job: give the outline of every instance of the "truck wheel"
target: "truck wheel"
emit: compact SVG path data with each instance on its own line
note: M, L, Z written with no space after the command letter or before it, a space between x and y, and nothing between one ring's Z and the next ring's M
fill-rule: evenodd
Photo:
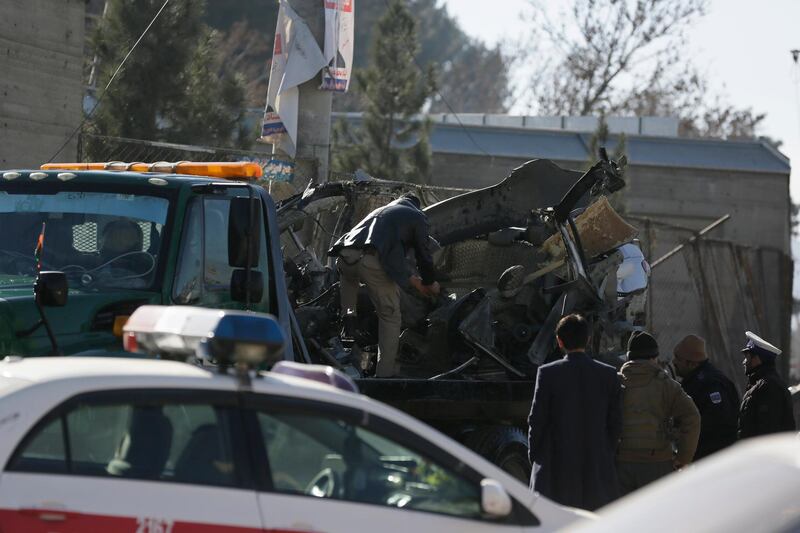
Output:
M466 446L495 464L525 484L529 483L531 468L528 457L528 443L526 434L518 427L502 426L491 426L477 429L469 434L464 442Z

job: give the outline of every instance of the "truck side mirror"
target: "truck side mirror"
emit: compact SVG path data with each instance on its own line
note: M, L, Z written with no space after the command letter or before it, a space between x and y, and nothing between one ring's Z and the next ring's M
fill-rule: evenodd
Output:
M231 199L228 221L228 261L230 266L236 268L258 268L260 248L260 202L258 198L236 197Z
M249 284L247 281L247 270L243 269L235 269L232 274L230 288L231 286L231 299L236 302L244 303L248 303L248 291L249 293L249 302L260 302L263 297L264 285L263 274L259 271L251 270Z
M66 305L68 294L68 285L66 276L63 272L57 271L41 271L38 275L34 285L34 293L37 304L47 307L62 307Z

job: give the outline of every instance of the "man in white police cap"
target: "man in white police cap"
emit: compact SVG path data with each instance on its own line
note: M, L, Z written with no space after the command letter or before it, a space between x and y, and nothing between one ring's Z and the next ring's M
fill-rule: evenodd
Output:
M746 334L748 341L742 352L746 355L743 363L748 379L748 388L741 403L738 427L738 439L785 431L795 431L792 400L787 386L778 374L775 365L775 359L781 354L781 350L748 330Z

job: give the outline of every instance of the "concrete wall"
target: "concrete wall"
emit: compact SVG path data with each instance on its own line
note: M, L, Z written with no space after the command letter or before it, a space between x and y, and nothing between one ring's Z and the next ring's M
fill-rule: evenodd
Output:
M0 168L35 168L50 158L79 123L82 117L83 86L82 81L85 0L1 0L0 5L0 110ZM59 155L59 160L75 160L77 153L77 137Z
M689 169L679 168L632 167L626 174L627 186L624 190L627 214L645 217L699 230L725 214L730 214L732 219L708 235L715 238L729 240L742 245L758 247L764 246L778 249L789 254L790 220L789 175L780 174Z

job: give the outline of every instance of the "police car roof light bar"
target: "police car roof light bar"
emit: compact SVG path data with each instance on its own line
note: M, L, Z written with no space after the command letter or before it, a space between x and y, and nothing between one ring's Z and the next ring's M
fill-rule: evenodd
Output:
M275 319L269 315L239 311L219 310L188 306L158 306L146 305L138 308L131 316L124 328L123 342L126 350L167 359L188 360L193 357L225 367L235 365L253 368L265 363L272 363L281 357L285 340L282 329Z
M280 360L285 344L285 336L278 322L271 315L233 310L219 310L188 306L168 306L146 305L138 308L131 316L124 328L123 341L127 351L168 359L187 361L193 357L216 364L224 371L230 366L253 370L264 364L272 364L271 373L286 375L318 382L348 392L359 393L359 388L350 376L329 366L306 364ZM239 371L240 377L246 384L250 378Z

